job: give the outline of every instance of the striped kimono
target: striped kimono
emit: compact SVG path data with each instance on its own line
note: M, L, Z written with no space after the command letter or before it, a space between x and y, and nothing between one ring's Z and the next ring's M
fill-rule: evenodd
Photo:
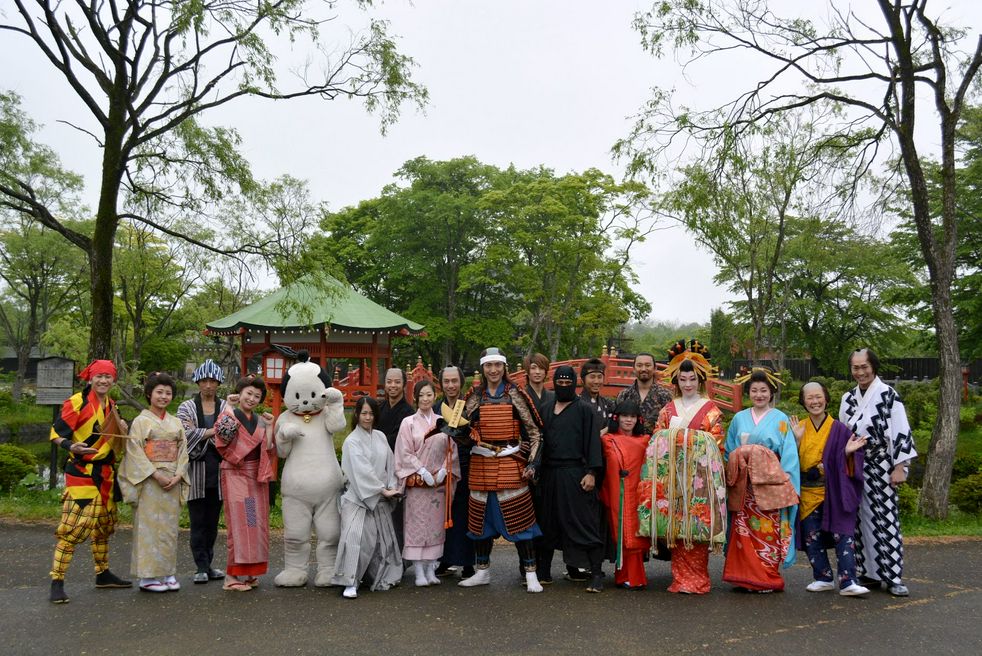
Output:
M901 532L897 491L890 483L890 473L896 465L908 463L917 456L904 406L896 391L876 377L864 393L857 387L842 396L839 418L855 435L868 437L865 449L863 491L859 512L859 519L855 537L858 574L893 585L901 583L903 570L903 541Z

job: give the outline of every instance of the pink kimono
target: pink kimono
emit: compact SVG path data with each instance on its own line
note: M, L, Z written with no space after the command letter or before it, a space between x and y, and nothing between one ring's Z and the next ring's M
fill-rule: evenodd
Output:
M402 557L406 560L417 561L437 560L442 556L445 539L445 524L456 482L461 478L456 444L445 433L439 432L426 436L435 426L437 415L431 412L426 415L417 412L402 421L395 445L395 467L400 486L406 492L404 515L404 545ZM424 484L407 486L407 481L424 467L435 477L440 469L447 468L446 480L432 488ZM447 484L450 488L448 495Z
M267 429L259 417L254 432L250 433L233 411L228 408L216 422L216 446L223 459L220 468L220 483L227 529L227 574L237 577L255 577L267 573L269 553L269 482L277 479L277 459L272 428ZM221 423L231 427L230 419L237 427L237 432L229 437L220 428Z

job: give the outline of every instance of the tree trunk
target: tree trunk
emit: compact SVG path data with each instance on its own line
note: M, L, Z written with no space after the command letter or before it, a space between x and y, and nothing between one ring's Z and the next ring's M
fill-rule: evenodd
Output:
M93 248L88 254L90 273L90 281L92 312L89 345L89 359L106 359L110 357L113 320L113 292L111 276L112 256L112 243L110 239L108 247L99 245L99 237L100 227L104 233L107 227L99 225L105 222L101 209L97 221L96 236L93 240ZM108 210L115 216L115 209Z
M18 345L16 350L17 354L17 368L11 390L11 394L13 402L17 403L21 400L32 343L30 336L23 344ZM30 329L27 334L31 335Z
M957 330L954 324L950 293L945 292L942 299L935 295L934 310L935 322L939 351L940 370L939 375L939 401L937 417L929 447L920 500L920 511L924 516L941 519L948 515L948 496L951 474L955 456L959 428L961 391L960 387L961 369L957 340Z
M37 339L38 330L37 309L39 302L38 294L32 289L29 295L28 301L30 305L28 309L27 324L25 328L23 341L16 346L17 360L17 367L11 391L12 401L17 402L21 401L26 376L26 372L32 348Z
M950 115L942 118L942 221L943 227L941 241L927 241L927 236L933 236L934 225L926 211L920 215L915 212L919 238L928 263L932 296L932 305L940 365L939 382L938 412L929 448L920 501L920 512L926 517L942 519L948 515L948 495L959 430L961 393L961 365L951 292L955 273L957 234L954 148L956 116ZM928 198L925 187L923 198ZM930 253L927 246L935 247Z
M117 101L110 104L103 155L100 195L94 231L88 256L90 272L90 291L92 307L89 346L89 356L93 359L107 359L111 357L113 319L113 301L114 297L112 275L113 248L119 220L117 208L124 157L122 145L125 127L125 106Z

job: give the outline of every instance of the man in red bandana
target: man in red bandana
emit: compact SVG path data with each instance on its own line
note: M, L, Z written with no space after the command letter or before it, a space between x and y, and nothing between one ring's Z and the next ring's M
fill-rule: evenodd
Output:
M113 493L116 457L122 446L119 436L127 431L126 423L116 414L115 403L107 396L117 376L116 368L110 360L95 360L80 373L80 378L88 383L83 390L66 400L51 429L50 440L70 453L65 468L65 487L61 520L56 530L57 543L51 573L50 602L67 603L69 599L64 590L64 579L76 546L90 537L98 588L117 588L132 587L132 582L119 578L108 569L108 541L117 521L117 509Z

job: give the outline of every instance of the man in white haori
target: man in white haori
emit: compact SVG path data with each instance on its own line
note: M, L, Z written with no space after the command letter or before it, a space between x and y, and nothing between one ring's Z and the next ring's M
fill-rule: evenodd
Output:
M886 583L890 593L896 596L908 596L908 588L902 583L903 563L903 545L900 523L897 487L907 480L909 462L917 456L905 409L897 392L878 377L879 359L870 349L859 349L850 354L850 371L858 386L843 395L838 418L857 435L866 438L864 469L864 486L855 538L856 546L857 573L866 573L860 579L863 585Z

